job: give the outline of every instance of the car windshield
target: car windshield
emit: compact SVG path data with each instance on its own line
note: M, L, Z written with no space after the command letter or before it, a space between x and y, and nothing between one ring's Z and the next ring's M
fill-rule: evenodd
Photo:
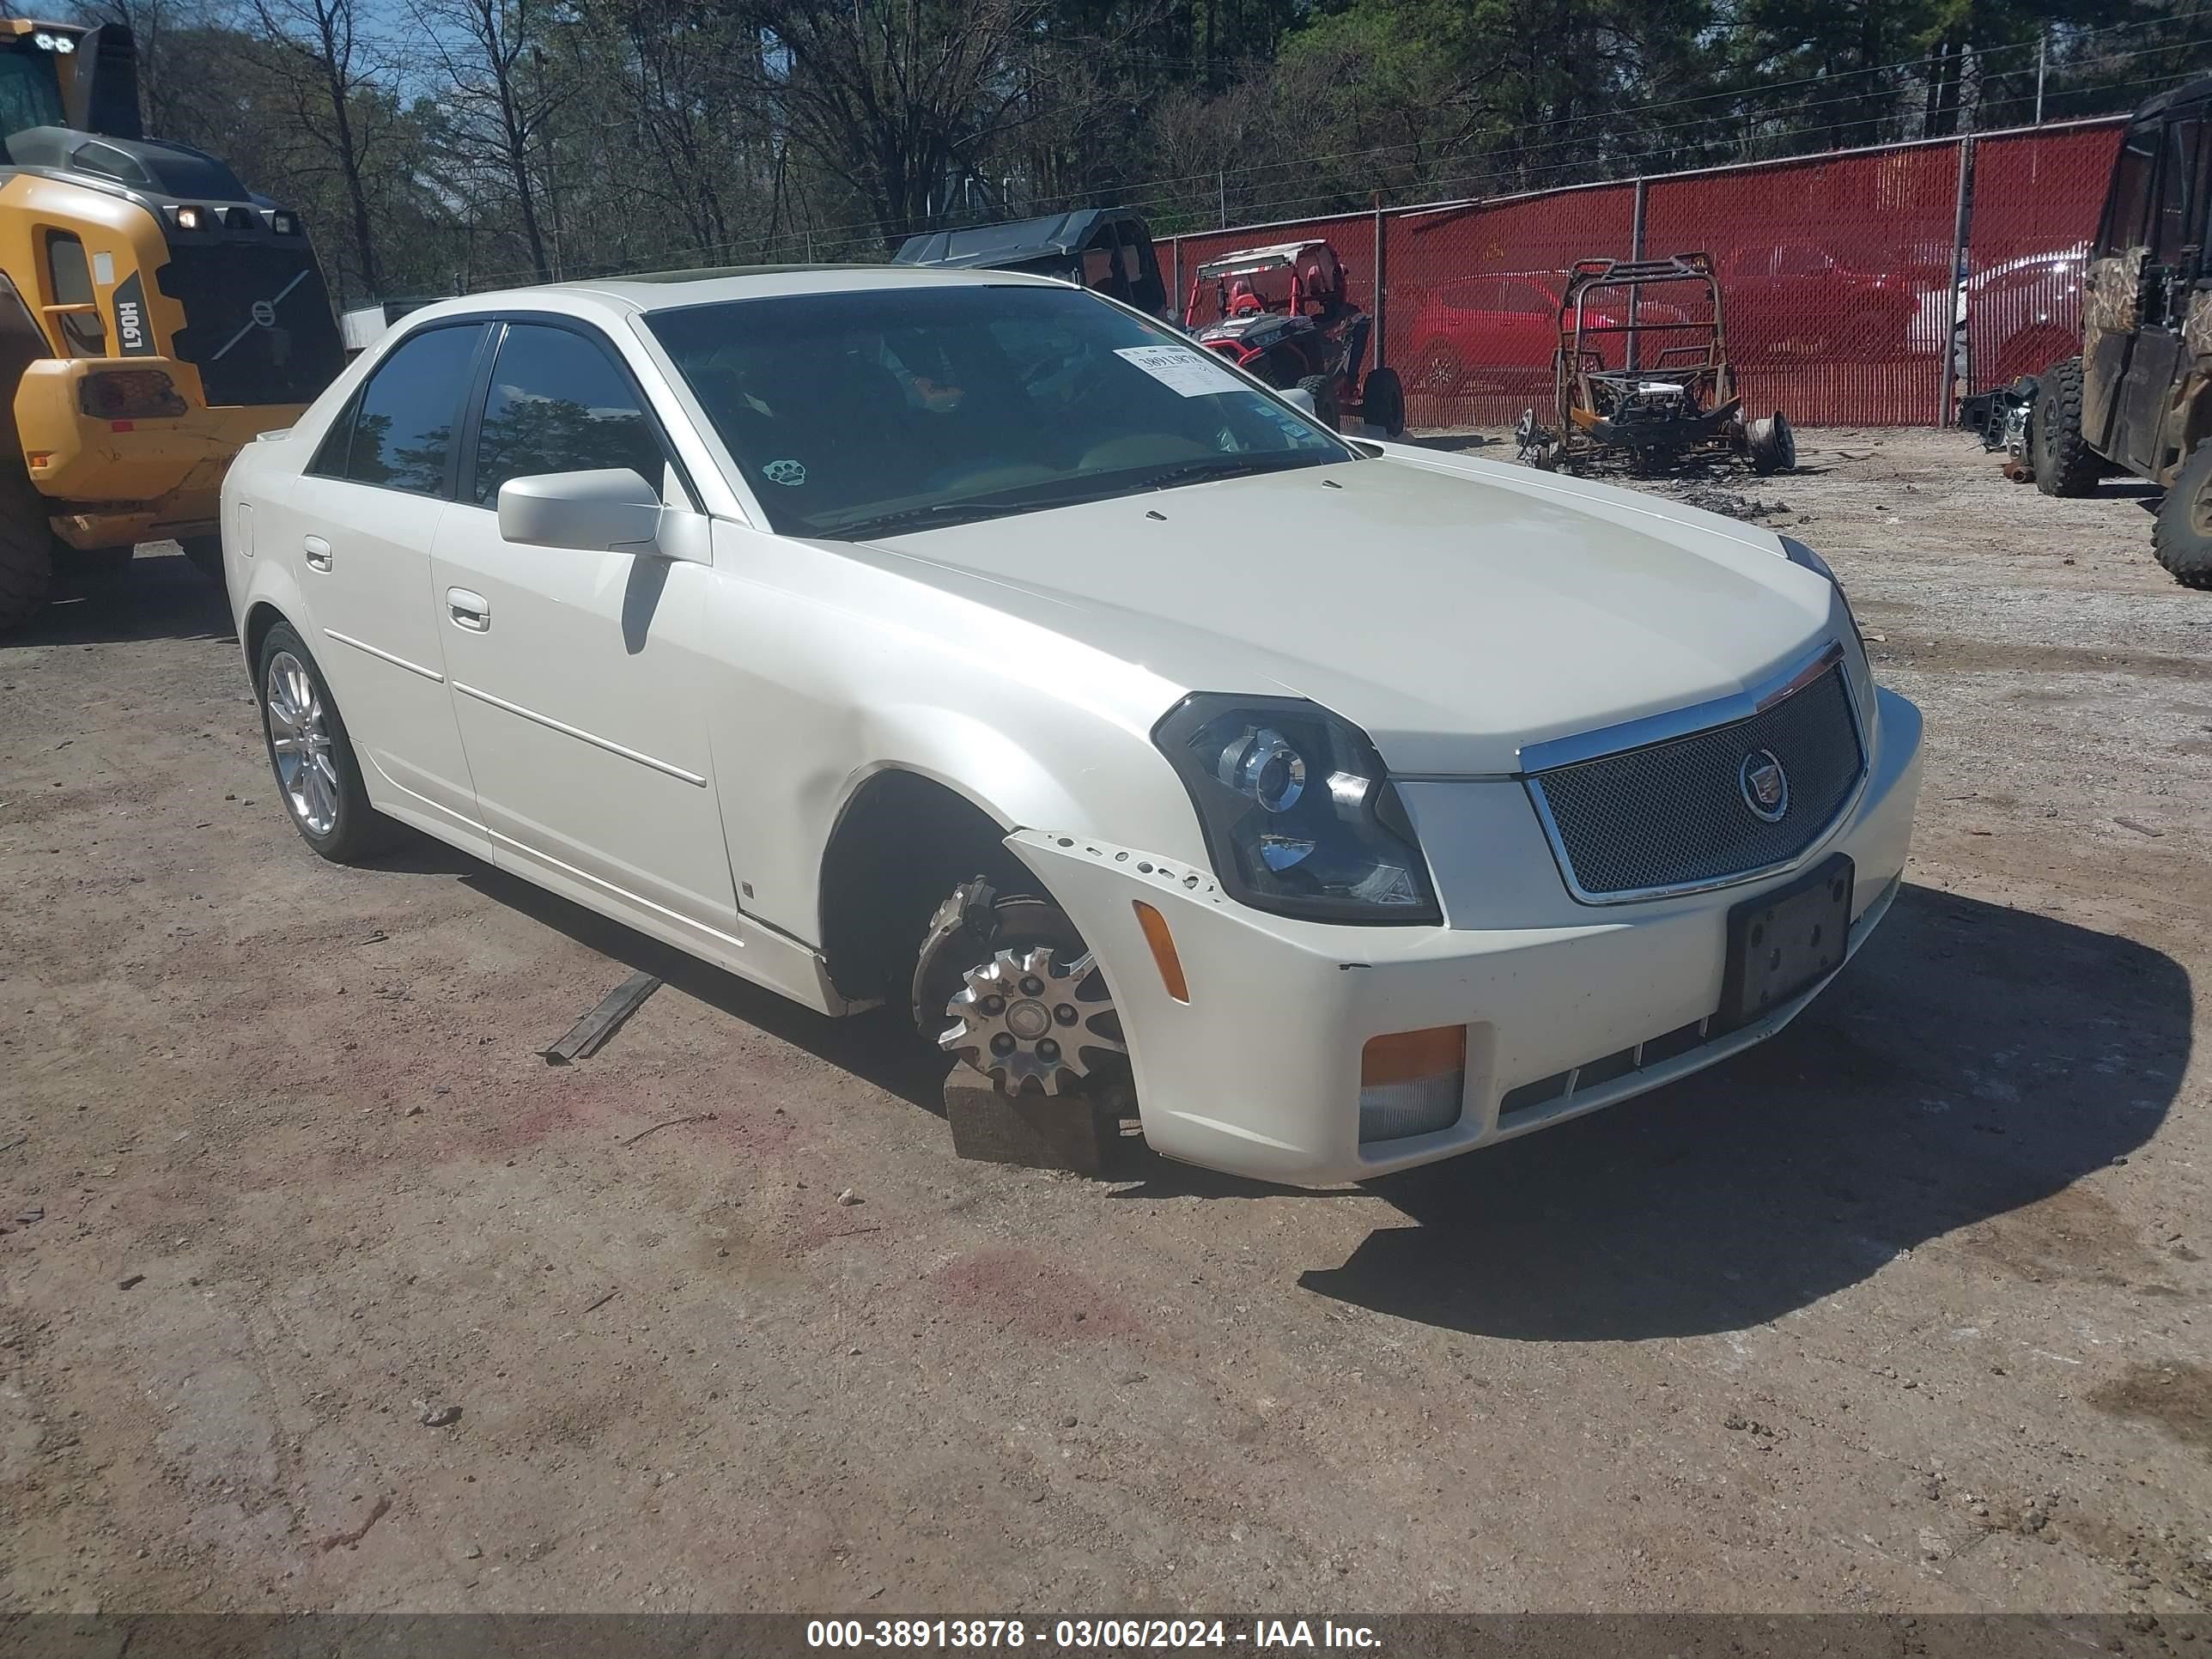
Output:
M653 313L645 319L677 366L779 533L839 538L897 533L1257 472L1353 460L1356 452L1177 334L1073 289L994 284L897 287L735 301Z

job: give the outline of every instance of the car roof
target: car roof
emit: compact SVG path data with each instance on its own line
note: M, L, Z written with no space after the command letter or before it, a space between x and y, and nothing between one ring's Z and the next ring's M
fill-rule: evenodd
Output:
M2212 77L2203 77L2154 96L2139 107L2134 118L2138 120L2179 108L2212 101Z
M787 295L924 288L1022 285L1065 288L1070 285L1056 278L1001 270L975 271L878 264L770 265L639 273L487 291L442 301L409 317L459 316L509 310L563 308L562 301L582 301L586 308L610 304L620 310L650 313L720 302Z
M1261 269L1293 262L1308 248L1330 246L1325 239L1316 238L1226 252L1200 264L1199 276L1225 274L1235 269Z

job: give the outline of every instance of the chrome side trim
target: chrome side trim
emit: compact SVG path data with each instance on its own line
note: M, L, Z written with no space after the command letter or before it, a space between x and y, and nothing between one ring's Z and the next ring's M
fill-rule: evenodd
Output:
M1588 906L1608 906L1707 892L1796 872L1823 851L1837 828L1853 816L1871 783L1872 752L1857 702L1846 682L1844 700L1860 758L1856 781L1839 807L1795 857L1765 866L1688 883L1599 893L1588 892L1577 879L1562 835L1544 795L1540 777L1528 776L1521 780L1539 819L1562 880L1575 901ZM1781 687L1760 702L1711 725L1728 725L1753 716L1808 685L1841 659L1841 645L1834 644L1815 659L1818 667L1801 668L1773 684ZM1692 736L1711 727L1702 726L1668 734L1672 737ZM1698 706L1709 709L1735 703L1731 698Z
M1765 683L1717 699L1588 732L1522 746L1516 752L1520 772L1524 775L1639 748L1751 717L1802 689L1844 657L1843 642L1831 640L1812 656L1784 670Z
M436 684L444 684L446 678L443 673L422 665L344 634L326 628L323 631L326 637Z
M706 787L705 777L512 702L482 690L455 681L452 689L459 693L696 787Z

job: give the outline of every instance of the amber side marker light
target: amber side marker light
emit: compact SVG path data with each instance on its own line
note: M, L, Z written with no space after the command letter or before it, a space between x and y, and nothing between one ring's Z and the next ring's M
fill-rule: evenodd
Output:
M1187 1005L1190 1000L1187 981L1166 919L1158 910L1144 901L1133 901L1133 908L1165 989L1173 1000Z
M1465 1026L1449 1026L1386 1035L1371 1039L1363 1047L1359 1105L1359 1138L1362 1143L1404 1138L1447 1128L1458 1121L1464 1086L1467 1036Z

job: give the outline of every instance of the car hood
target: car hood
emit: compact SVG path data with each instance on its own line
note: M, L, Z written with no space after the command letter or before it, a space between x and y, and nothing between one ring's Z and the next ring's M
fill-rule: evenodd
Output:
M1458 775L1516 772L1521 746L1703 702L1754 686L1816 650L1839 623L1831 585L1781 556L1773 533L1638 494L1509 465L1392 447L1380 459L1195 485L888 538L848 551L1066 635L1188 690L1305 696L1360 725L1395 774Z

